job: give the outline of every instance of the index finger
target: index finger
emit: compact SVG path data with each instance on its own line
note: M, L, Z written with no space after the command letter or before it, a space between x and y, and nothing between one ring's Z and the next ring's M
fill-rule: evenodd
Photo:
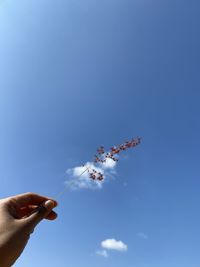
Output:
M29 205L39 205L46 201L47 200L51 200L53 201L55 206L57 206L57 201L51 198L44 196L39 195L34 193L29 192L27 193L21 194L8 198L17 202L21 207Z

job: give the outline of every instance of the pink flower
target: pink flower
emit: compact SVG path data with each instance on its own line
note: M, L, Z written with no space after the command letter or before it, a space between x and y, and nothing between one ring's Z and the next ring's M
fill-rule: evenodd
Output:
M101 147L97 149L97 155L94 156L94 163L105 163L108 158L113 160L113 161L117 162L120 160L114 156L118 155L121 152L134 147L140 144L141 143L141 139L139 136L138 138L130 140L131 141L126 141L123 143L117 146L111 147L110 150L106 154L104 146L101 146ZM87 172L89 173L89 177L94 180L102 181L104 178L103 174L101 172L97 172L96 170L89 167L87 167Z

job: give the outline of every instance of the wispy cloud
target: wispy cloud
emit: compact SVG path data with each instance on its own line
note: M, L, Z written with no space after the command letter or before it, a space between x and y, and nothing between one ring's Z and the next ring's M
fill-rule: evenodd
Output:
M109 158L108 157L104 163L100 163L88 162L83 166L77 166L73 168L68 169L66 172L68 178L66 182L66 186L70 187L72 189L101 189L106 179L113 176L116 172L115 168L116 166L116 162ZM104 178L102 181L97 180L93 180L89 177L89 173L87 172L87 168L93 169L103 174Z
M146 240L149 238L148 235L142 232L138 232L137 235L139 237L143 239L147 239Z
M105 250L100 250L96 251L96 254L99 256L106 258L109 256L107 251Z
M128 250L128 246L123 242L121 241L117 241L117 240L113 238L111 239L107 239L101 242L101 243L102 248L109 250L114 250L118 251L123 252Z

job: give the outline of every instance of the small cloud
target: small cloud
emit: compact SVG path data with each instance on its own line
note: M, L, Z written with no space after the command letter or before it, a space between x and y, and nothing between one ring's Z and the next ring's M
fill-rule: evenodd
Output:
M103 256L101 257L107 258L109 256L107 251L105 250L98 250L97 252L96 250L96 254L99 256Z
M143 239L148 239L149 238L148 235L142 232L139 232L138 234L137 232L137 236Z
M105 169L111 169L115 168L116 164L116 161L112 160L111 158L107 158L105 162L101 164L102 168Z
M128 247L126 244L121 241L117 241L116 239L112 238L113 239L108 239L101 242L101 244L102 248L110 250L114 250L124 252L122 251L127 251Z
M88 162L83 166L78 166L67 170L66 173L69 177L65 183L66 185L72 189L101 189L105 180L111 177L116 174L115 168L116 164L116 162L109 158L108 157L104 163L99 163L97 164L93 162ZM104 177L105 178L101 181L97 180L92 180L89 176L88 171L87 173L87 168L96 170L98 173L102 173Z
M101 189L104 181L92 180L89 176L88 172L86 170L88 167L104 174L104 170L96 166L91 162L88 162L84 165L86 166L78 166L67 170L66 173L69 177L65 183L67 187L68 186L72 189Z

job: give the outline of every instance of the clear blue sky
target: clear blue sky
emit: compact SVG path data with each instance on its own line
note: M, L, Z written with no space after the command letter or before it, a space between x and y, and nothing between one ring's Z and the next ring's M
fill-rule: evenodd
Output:
M200 233L199 195L200 181L200 126L199 122L200 110L200 82L199 78L200 60L199 10L200 4L198 0L139 0L67 0L30 0L12 1L0 0L0 7L0 197L31 191L51 196L55 196L63 187L66 169L79 165L91 159L97 147L102 144L108 147L135 136L143 137L143 143L134 150L128 152L118 165L116 178L97 191L85 190L67 193L60 198L57 210L59 217L56 222L43 222L34 233L26 250L16 266L41 267L83 267L199 267ZM94 254L99 249L101 241L109 238L115 238L128 244L128 251L123 253L112 251L107 259ZM144 233L148 238L144 239L137 233Z

